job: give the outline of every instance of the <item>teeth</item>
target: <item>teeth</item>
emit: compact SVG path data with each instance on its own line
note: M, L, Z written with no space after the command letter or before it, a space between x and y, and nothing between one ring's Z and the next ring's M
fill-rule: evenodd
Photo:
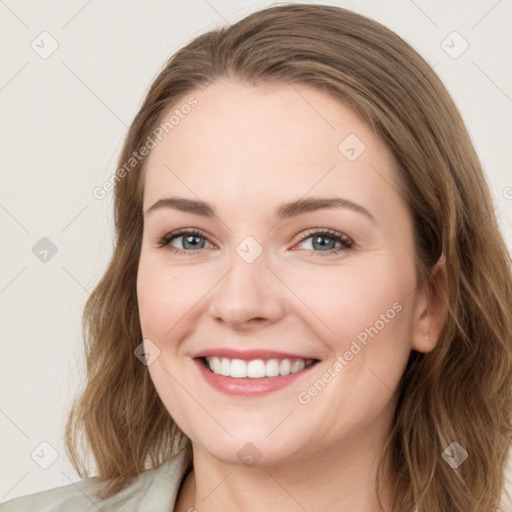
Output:
M233 359L231 362L231 367L230 376L236 378L244 378L248 376L248 366L246 362L242 360L238 359Z
M265 376L266 372L266 366L264 360L258 359L260 360L253 360L246 364L247 368L247 376L251 378L260 378Z
M291 361L289 359L285 359L281 361L280 366L280 374L283 375L287 375L291 373L291 369L292 365Z
M221 375L226 376L230 376L231 367L231 363L229 359L223 358L220 362L221 367L220 372ZM210 366L210 369L214 370Z
M304 361L300 360L293 362L291 368L291 373L295 373L300 371L304 369L305 368L305 364Z
M280 375L280 364L278 360L276 359L270 359L272 360L268 360L265 366L265 376L268 377L272 377Z
M299 372L310 366L314 363L314 359L284 359L280 360L276 359L270 359L265 361L262 359L258 359L247 361L239 359L233 359L214 357L207 357L206 360L211 371L216 374L236 378L251 378L255 379L267 377L283 376Z

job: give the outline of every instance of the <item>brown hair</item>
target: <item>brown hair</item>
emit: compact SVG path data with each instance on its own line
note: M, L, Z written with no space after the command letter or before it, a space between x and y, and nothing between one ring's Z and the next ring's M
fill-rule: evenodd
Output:
M504 485L504 470L512 433L512 283L510 255L499 231L490 194L480 164L458 110L435 72L405 41L381 24L340 7L290 4L263 9L230 26L202 34L172 56L151 87L128 132L120 160L121 166L140 148L173 106L219 77L234 77L252 84L279 82L309 84L339 99L363 116L390 148L398 164L401 192L414 221L415 259L420 279L429 279L431 269L442 256L446 262L446 321L435 349L425 355L413 351L401 381L386 453L396 479L392 491L397 509L409 512L489 512L497 510ZM73 405L67 425L67 449L81 477L88 474L79 455L79 440L86 441L97 465L98 476L106 481L105 496L116 491L131 478L149 467L156 467L182 449L190 451L190 443L173 421L158 396L146 368L133 354L142 339L136 295L136 279L143 227L142 204L144 160L115 184L115 249L108 268L86 304L83 321L85 343L87 383ZM440 455L453 440L466 449L469 458L455 470Z

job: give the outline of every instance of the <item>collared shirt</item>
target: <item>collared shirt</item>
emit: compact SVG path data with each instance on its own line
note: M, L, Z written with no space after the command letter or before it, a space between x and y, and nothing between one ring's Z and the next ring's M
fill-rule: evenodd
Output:
M97 497L96 492L101 488L101 481L96 477L87 478L75 483L16 498L0 504L0 512L151 512L173 512L179 488L188 466L188 458L186 453L182 451L159 467L145 471L136 477L123 489L109 498L101 499Z

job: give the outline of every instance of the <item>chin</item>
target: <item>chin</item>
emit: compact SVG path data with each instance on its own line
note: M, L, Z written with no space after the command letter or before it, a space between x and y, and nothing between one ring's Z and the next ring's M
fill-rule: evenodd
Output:
M212 457L223 463L238 466L267 468L297 460L306 453L307 447L316 444L313 440L307 440L307 434L302 427L299 432L293 432L282 428L278 434L277 429L272 432L265 421L259 427L253 423L249 425L234 425L231 431L232 437L226 432L212 436L205 437L204 432L196 436L192 432L190 437L192 441L194 449L207 453ZM273 430L279 422L273 417Z

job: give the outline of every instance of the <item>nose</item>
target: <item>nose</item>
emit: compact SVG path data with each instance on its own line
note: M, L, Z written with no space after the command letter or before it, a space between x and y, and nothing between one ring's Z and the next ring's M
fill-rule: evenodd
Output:
M244 261L238 254L234 254L230 262L231 267L212 291L212 295L209 312L216 322L221 322L233 329L240 330L249 330L278 321L285 313L285 304L284 287L267 266L267 262L263 255L251 263Z

